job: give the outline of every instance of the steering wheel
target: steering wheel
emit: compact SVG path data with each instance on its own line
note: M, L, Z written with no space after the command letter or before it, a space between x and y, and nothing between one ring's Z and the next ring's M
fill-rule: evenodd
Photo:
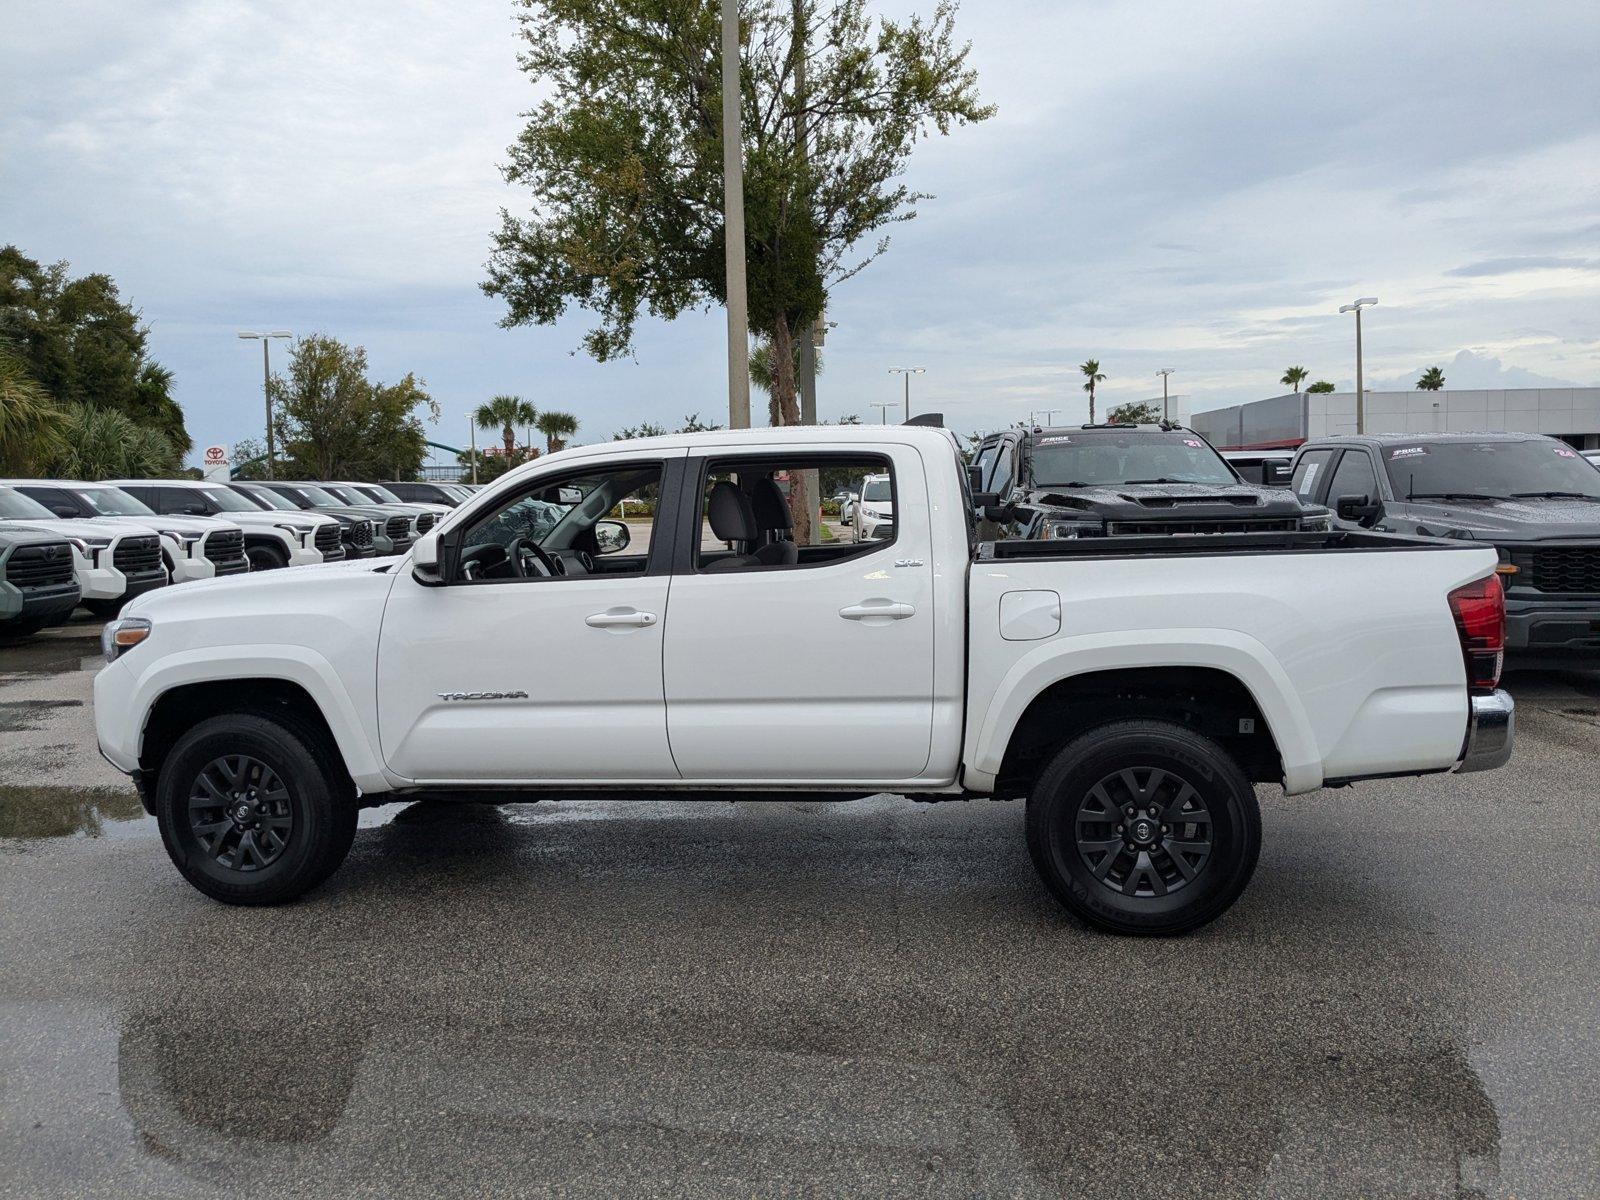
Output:
M515 574L519 577L555 576L565 573L553 558L536 542L523 537L517 537L507 547L507 555ZM529 570L528 557L532 557L542 570Z

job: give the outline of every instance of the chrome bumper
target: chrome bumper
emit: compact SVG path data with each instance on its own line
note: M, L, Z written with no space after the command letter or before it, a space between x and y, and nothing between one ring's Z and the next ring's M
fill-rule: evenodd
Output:
M1461 760L1455 769L1460 772L1484 771L1503 766L1511 756L1514 739L1514 700L1506 691L1497 690L1487 696L1471 696L1468 727Z

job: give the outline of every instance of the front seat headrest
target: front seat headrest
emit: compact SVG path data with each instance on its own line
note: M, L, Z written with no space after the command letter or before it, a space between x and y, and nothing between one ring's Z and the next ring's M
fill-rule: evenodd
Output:
M765 531L788 532L793 528L792 516L781 488L771 477L764 477L755 481L751 489L750 498L758 527Z
M707 515L713 533L718 540L749 543L758 537L758 529L750 500L738 486L728 481L719 481L712 489L708 502Z

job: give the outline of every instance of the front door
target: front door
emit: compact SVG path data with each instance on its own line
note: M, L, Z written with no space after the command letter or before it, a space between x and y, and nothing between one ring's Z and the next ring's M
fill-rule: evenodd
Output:
M669 782L678 778L667 741L661 668L669 583L667 551L653 516L683 452L654 452L586 469L580 466L540 473L514 492L462 507L461 569L443 586L425 586L403 567L387 602L381 635L377 680L380 738L387 766L404 778L428 783Z
M690 458L686 477L699 497L698 544L679 548L664 659L669 731L675 761L685 780L793 784L911 780L921 773L929 762L933 712L934 580L927 496L921 462L913 448L892 445L842 454L836 444ZM799 514L811 495L827 496L867 474L890 476L895 523L889 540L855 543L836 519L809 530ZM773 526L773 487L785 497L793 532ZM737 527L745 517L729 487L750 498L754 529ZM787 536L799 543L790 555L770 550ZM708 500L718 488L724 496L713 509Z

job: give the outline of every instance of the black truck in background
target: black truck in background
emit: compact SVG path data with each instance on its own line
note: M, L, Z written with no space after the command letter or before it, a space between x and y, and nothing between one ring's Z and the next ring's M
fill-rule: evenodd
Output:
M1296 453L1290 487L1303 501L1331 507L1342 527L1482 542L1497 547L1506 604L1506 650L1519 653L1600 651L1600 472L1564 442L1544 435L1494 432L1334 436L1307 441Z
M1332 517L1324 508L1304 502L1289 489L1247 483L1201 435L1181 426L1161 424L1012 428L992 434L980 441L969 468L981 540L1326 531Z

